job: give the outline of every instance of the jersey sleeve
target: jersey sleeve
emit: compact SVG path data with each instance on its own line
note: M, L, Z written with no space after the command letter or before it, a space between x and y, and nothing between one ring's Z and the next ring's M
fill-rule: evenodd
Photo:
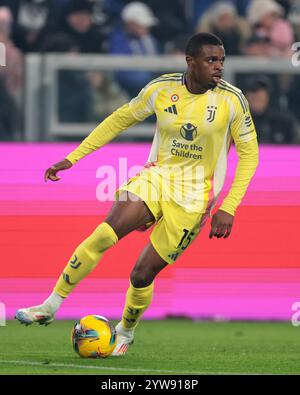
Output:
M128 103L119 108L98 125L82 142L79 146L66 157L69 161L73 164L87 155L103 146L119 135L123 131L137 123L142 121L146 118L154 113L154 104L155 88L149 83L146 87L142 89L140 93Z
M244 95L241 93L235 98L234 107L234 115L230 126L231 132L232 137L235 143L236 144L250 141L250 140L258 138L257 137L256 131L250 111L248 102Z
M220 209L227 212L232 215L235 215L236 209L240 204L245 194L258 165L259 158L259 154L256 131L250 112L248 103L246 99L242 97L243 101L239 101L236 105L236 113L232 122L231 129L231 134L234 141L238 157L238 162L233 183L227 195L223 201Z
M227 195L224 199L220 208L222 210L234 216L236 211L242 200L247 190L251 180L255 173L259 160L259 153L257 139L252 139L248 141L243 143L238 143L236 146L238 157L238 163L236 168L234 180L229 191Z
M140 122L147 118L155 112L155 101L157 93L156 85L151 82L143 88L137 96L130 101L129 106L132 113L136 120Z

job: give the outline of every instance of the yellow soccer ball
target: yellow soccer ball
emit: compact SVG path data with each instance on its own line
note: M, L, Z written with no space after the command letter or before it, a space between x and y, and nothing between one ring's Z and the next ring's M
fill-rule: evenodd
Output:
M84 358L106 358L112 353L116 345L117 335L114 327L107 318L99 315L88 315L76 322L71 332L71 342L75 352Z

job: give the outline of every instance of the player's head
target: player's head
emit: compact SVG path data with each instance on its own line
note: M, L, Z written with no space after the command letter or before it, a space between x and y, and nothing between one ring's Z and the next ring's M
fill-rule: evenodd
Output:
M190 76L194 81L194 82L207 89L210 89L216 86L221 80L225 57L225 51L221 39L215 35L210 33L199 33L194 35L188 40L185 51L187 66L188 64L188 71Z

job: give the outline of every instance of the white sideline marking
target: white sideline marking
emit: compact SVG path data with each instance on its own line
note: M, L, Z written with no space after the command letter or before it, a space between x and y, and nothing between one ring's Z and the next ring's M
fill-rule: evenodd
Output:
M188 371L184 371L162 370L152 369L132 368L128 368L106 367L100 366L82 365L72 364L54 363L50 362L46 364L41 362L32 361L10 360L0 360L0 364L12 364L33 366L52 367L62 367L69 368L88 369L105 370L118 371L131 371L135 372L139 371L146 372L164 373L185 374L199 374L197 375L214 374L245 374L243 373L219 372L209 373L211 372Z

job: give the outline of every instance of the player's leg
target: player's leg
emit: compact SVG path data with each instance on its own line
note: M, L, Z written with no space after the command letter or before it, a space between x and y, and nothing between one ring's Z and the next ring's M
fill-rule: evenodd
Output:
M169 264L157 253L157 252L150 242L143 251L140 256L130 275L130 284L126 294L126 300L121 320L116 327L118 336L117 345L112 355L115 356L121 356L125 353L129 345L133 343L134 331L146 309L148 308L152 300L154 285L154 279L159 272Z
M145 203L141 199L134 195L133 199L134 201L128 204L128 199L132 198L132 193L128 192L122 192L123 197L125 193L128 196L126 201L118 201L114 204L106 218L105 221L108 224L114 229L117 236L119 240L134 230L138 229L142 226L155 221L155 219L153 215Z
M126 351L129 345L133 342L134 332L142 315L150 304L153 292L153 281L156 275L165 267L169 264L173 264L182 254L197 236L204 225L208 214L208 210L205 214L190 212L186 211L176 204L162 201L163 214L161 218L157 223L150 237L151 242L142 253L130 276L130 284L126 296L126 301L121 321L116 327L118 335L118 343L112 355L117 356L123 355Z
M46 325L53 321L54 315L59 308L62 302L82 279L92 271L98 263L105 251L115 244L121 238L132 231L149 222L154 220L154 216L143 201L127 191L120 194L120 200L116 201L107 217L105 221L98 226L91 235L87 238L77 247L58 280L55 286L53 293L46 299L42 305L32 307L18 310L15 317L22 323L29 324L36 322Z
M78 246L64 270L54 289L56 293L65 298L83 278L95 268L105 251L115 244L120 239L132 231L144 224L154 219L152 214L144 202L136 196L133 197L130 192L123 192L120 198L122 199L115 202L104 222L97 227L93 233Z

